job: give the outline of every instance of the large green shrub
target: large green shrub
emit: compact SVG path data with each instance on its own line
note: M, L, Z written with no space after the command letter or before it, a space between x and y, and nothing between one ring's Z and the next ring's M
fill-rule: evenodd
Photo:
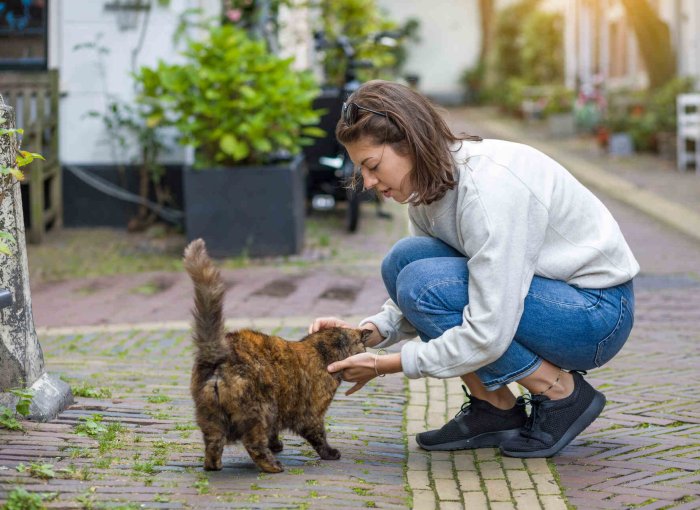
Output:
M558 13L553 13L535 10L528 15L523 22L522 31L522 46L520 50L521 68L522 75L528 83L538 85L563 83L564 75L563 21L563 16Z
M269 53L264 42L251 39L245 30L231 25L211 27L205 39L200 41L189 41L183 64L168 64L161 61L155 69L142 68L137 78L141 85L140 100L152 109L149 125L175 125L181 136L181 143L194 146L197 166L217 165L222 166L264 163L281 154L297 154L303 145L311 142L310 136L322 136L323 132L316 126L320 115L310 104L319 91L311 73L295 71L291 67L292 59L282 59Z

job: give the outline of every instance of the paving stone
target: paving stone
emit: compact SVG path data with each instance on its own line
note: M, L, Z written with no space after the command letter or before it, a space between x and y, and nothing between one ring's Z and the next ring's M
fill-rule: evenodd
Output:
M507 479L510 485L513 490L528 489L533 489L534 487L533 483L527 471L521 470L506 470Z
M490 502L499 501L511 501L511 496L510 491L507 484L505 480L492 479L494 480L485 480L484 482L486 489L488 498Z
M408 469L407 473L407 477L409 485L413 489L430 489L430 483L428 474L428 471L420 471Z
M434 510L437 506L436 496L432 490L413 490L413 508L417 509Z
M453 479L453 465L451 460L431 460L431 473L433 478L446 478Z
M481 476L485 479L505 479L505 474L500 464L496 462L490 461L488 462L479 462L479 469Z
M462 495L464 502L465 508L472 510L489 510L489 504L486 495L482 492L463 492ZM417 505L415 508L418 509Z
M466 450L468 451L458 451L454 453L453 461L455 468L458 472L466 470L471 471L476 471L476 466L472 451Z
M560 489L553 477L549 474L531 474L532 478L535 484L538 494L543 495L556 495L560 494Z
M456 481L452 478L435 478L435 487L437 495L439 500L451 501L455 501L460 499L460 492L457 485Z
M476 471L458 471L457 475L457 479L459 483L460 489L463 491L477 491L481 490L482 479Z
M513 490L513 499L515 500L517 509L520 510L540 510L542 507L538 498L536 490Z

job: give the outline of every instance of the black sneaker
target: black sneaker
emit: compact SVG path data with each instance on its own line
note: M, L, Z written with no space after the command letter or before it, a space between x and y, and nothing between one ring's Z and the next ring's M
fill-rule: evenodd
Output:
M518 397L518 403L522 408L528 401L531 405L531 413L525 425L518 436L502 443L501 450L504 455L515 457L549 457L554 455L568 444L597 418L603 409L606 401L605 396L585 381L580 372L571 372L574 379L574 389L571 395L563 399L553 401L543 395L537 395L530 397Z
M434 451L444 451L492 447L498 447L503 441L518 436L521 427L525 424L527 416L522 406L516 406L508 410L501 410L487 402L468 394L465 386L462 386L468 399L461 407L455 418L439 429L423 432L416 435L416 441L422 449Z

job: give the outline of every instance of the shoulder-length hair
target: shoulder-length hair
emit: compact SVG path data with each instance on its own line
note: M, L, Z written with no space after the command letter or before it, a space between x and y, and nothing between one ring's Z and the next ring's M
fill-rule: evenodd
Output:
M336 138L344 145L366 139L377 145L388 144L399 155L409 157L414 165L407 177L411 182L413 192L407 202L413 205L429 204L442 198L449 189L453 189L456 185L453 154L461 145L454 149L458 141L482 141L480 136L462 134L454 135L435 106L426 97L406 86L397 83L379 80L373 80L364 84L347 99L346 103L352 103L386 115L379 115L360 108L355 111L355 122L348 126L342 115L336 127Z

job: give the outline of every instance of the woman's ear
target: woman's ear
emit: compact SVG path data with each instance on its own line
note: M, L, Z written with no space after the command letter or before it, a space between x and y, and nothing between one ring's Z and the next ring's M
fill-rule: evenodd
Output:
M366 329L362 329L361 340L362 344L366 344L373 332L372 330Z

